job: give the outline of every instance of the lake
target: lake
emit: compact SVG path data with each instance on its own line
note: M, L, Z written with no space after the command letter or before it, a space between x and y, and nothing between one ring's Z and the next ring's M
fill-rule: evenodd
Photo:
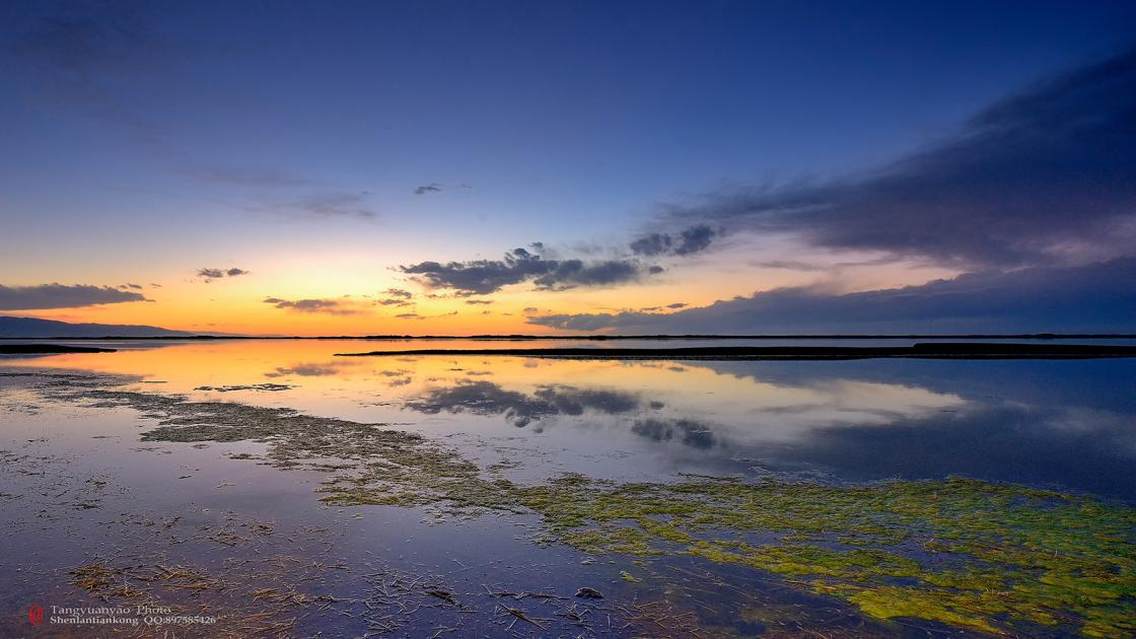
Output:
M7 547L0 572L6 636L159 635L173 627L180 636L652 636L697 637L1132 636L1136 599L1136 359L983 361L897 359L795 362L566 360L482 355L339 357L335 354L381 349L491 347L480 341L221 340L84 343L121 349L116 352L0 358L0 516ZM56 624L29 625L25 611L32 605L64 607L119 606L126 610L114 624L62 611ZM546 340L523 347L594 346L607 343ZM169 611L145 617L137 606Z

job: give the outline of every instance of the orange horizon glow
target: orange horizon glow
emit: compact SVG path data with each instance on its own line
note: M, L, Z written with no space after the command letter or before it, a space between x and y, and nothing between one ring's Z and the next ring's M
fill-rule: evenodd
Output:
M531 284L512 285L487 295L457 296L448 291L432 291L393 274L389 266L343 262L281 262L275 268L251 266L249 275L206 282L188 275L186 270L172 271L144 285L141 292L148 300L74 308L7 311L2 314L77 323L145 325L190 332L272 336L387 335L561 334L565 331L526 322L527 317L564 314L636 312L670 313L784 287L819 286L832 293L916 285L957 274L953 271L916 264L896 263L814 273L777 269L732 268L721 265L745 259L747 252L717 262L694 265L675 273L667 272L654 280L611 288L580 288L556 292L532 290ZM307 312L265 304L265 298L333 300L337 306L329 312ZM410 290L414 296L406 306L383 306L375 303L389 287ZM681 310L665 308L672 303L686 304ZM490 303L470 304L471 299ZM397 317L409 313L416 317Z

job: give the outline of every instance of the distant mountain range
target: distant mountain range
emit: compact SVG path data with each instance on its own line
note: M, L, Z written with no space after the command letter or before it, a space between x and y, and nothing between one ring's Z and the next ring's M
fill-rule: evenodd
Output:
M83 323L73 323L33 318L0 316L0 338L88 338L111 337L183 337L195 334L187 332L171 330L158 327L142 325L126 325Z

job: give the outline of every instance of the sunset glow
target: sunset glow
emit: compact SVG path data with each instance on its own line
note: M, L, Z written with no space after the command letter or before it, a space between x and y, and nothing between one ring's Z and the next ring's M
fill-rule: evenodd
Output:
M141 4L111 8L44 2L10 8L2 30L12 64L4 66L5 192L0 204L0 314L77 323L146 325L183 332L270 335L1047 331L1121 331L1132 327L1130 288L1120 283L1134 272L1130 142L1133 63L1122 5L1072 14L1002 7L975 25L964 13L873 7L857 12L863 30L844 30L846 16L789 5L733 4L705 11L673 7L643 14L628 7L500 6L491 11L455 3L432 12L394 3L354 5L332 13L303 2L282 7L188 5L162 12ZM1110 285L1108 309L1087 302L1086 282ZM929 28L968 36L932 41L912 36Z

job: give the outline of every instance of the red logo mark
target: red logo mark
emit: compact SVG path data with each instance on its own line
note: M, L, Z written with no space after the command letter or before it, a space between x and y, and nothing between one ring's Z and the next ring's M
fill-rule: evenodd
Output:
M33 625L40 625L44 620L44 609L41 605L33 604L28 609L28 620Z

